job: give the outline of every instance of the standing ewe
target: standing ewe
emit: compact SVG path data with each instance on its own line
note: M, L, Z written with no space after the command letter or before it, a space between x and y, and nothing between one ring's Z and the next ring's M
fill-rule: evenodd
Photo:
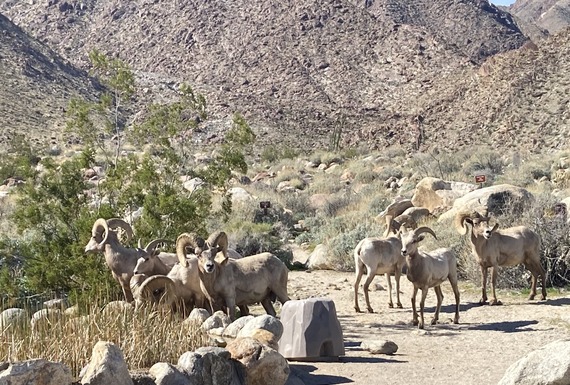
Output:
M164 241L158 240L149 243L148 250L124 247L120 242L116 232L111 229L119 227L123 228L126 232L127 236L127 242L131 239L133 234L131 226L123 220L118 218L112 218L107 220L100 218L95 221L92 230L92 235L88 243L85 248L86 253L104 252L105 260L112 273L113 276L121 286L127 302L133 302L133 297L130 286L130 280L132 276L139 257L144 254L154 252L154 247Z
M358 301L358 288L364 271L366 271L366 278L363 287L364 294L368 312L373 312L369 299L369 286L376 275L385 274L388 286L389 296L389 307L393 308L391 279L390 274L394 273L396 285L397 308L402 308L399 294L400 292L400 279L402 268L405 262L404 258L401 254L401 240L396 236L390 236L386 238L369 237L361 240L356 247L354 251L355 270L356 276L354 284L354 307L356 312L360 312Z
M455 295L456 307L454 322L457 324L459 320L459 310L460 296L458 288L457 267L457 261L455 256L451 249L445 248L437 249L428 253L423 251L418 250L418 243L424 239L422 233L426 232L431 234L437 239L433 230L428 227L421 227L415 230L401 234L402 249L401 252L406 259L407 271L407 278L414 284L413 293L411 298L413 311L413 324L418 326L420 329L424 329L424 309L425 301L429 288L433 287L437 297L437 305L434 317L431 322L432 325L436 324L438 320L443 298L442 290L440 285L446 280L449 280ZM416 309L416 297L418 289L421 289L422 293L420 304L420 313L421 319L418 323L418 315Z
M270 300L273 294L284 304L289 298L287 292L288 270L284 263L271 253L263 253L236 260L227 257L228 244L227 235L223 232L218 232L211 235L206 242L193 234L182 234L178 239L182 245L194 247L198 261L201 289L213 305L217 304L226 307L228 316L233 320L235 319L235 306L246 306L260 302L268 314L275 316L276 313ZM216 254L221 251L225 258L221 261L216 260Z
M486 288L488 272L488 268L491 268L492 300L489 304L494 305L502 304L497 299L495 290L499 266L513 266L523 263L532 275L529 300L533 300L537 293L536 288L538 276L541 276L542 288L542 300L546 299L545 271L540 260L540 238L537 233L525 226L520 226L497 230L499 225L490 226L490 217L484 216L477 212L471 213L458 213L455 218L455 224L461 234L465 234L468 230L465 223L471 224L471 233L470 238L473 254L476 258L481 268L482 280L482 297L479 303L483 304L487 302Z

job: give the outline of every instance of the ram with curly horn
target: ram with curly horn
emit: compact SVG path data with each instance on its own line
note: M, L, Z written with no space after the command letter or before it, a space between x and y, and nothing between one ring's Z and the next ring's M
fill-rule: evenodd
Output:
M451 249L447 248L441 248L428 252L423 251L418 249L418 245L424 238L423 233L428 233L437 239L435 232L429 227L423 226L411 231L401 233L401 241L402 245L401 254L405 257L407 270L407 277L413 285L413 291L411 299L413 314L413 318L412 323L422 329L424 326L424 309L425 301L429 288L433 287L437 297L437 304L435 313L431 323L433 325L437 323L443 299L441 284L448 279L453 289L456 304L455 311L454 323L459 323L459 313L460 295L458 287L457 262L457 258ZM418 321L418 314L416 310L416 296L419 289L423 292L420 302L420 318Z
M481 305L487 303L487 296L486 289L487 285L488 269L491 268L491 278L492 296L491 305L497 305L502 303L496 298L496 286L499 266L514 266L522 263L531 272L531 289L529 300L533 300L537 293L537 283L539 276L541 277L542 291L542 300L546 300L546 273L542 265L540 257L540 248L541 244L539 235L527 226L520 226L498 229L499 223L491 224L491 218L476 211L472 212L459 212L456 216L454 221L457 229L463 235L467 233L470 225L471 231L469 236L473 254L481 268L482 284L482 296L480 300Z
M130 280L134 273L134 269L139 258L147 253L154 253L154 249L145 250L137 248L129 248L122 245L115 229L119 227L123 229L127 236L127 243L133 238L133 232L131 226L125 221L119 218L112 218L107 220L100 218L95 221L92 230L92 235L85 248L86 254L100 252L104 254L106 263L110 269L114 278L120 285L127 302L131 302L134 300L130 285ZM150 243L156 245L161 242Z
M276 296L282 304L289 300L287 292L288 276L288 270L285 264L274 255L270 253L263 253L250 256L237 260L228 258L228 240L225 232L215 232L209 236L206 242L202 245L195 243L190 236L181 245L194 247L194 251L198 259L199 274L201 289L208 299L214 304L222 305L226 310L229 317L235 320L235 306L247 306L260 302L268 314L275 316L276 314L271 301L272 296ZM216 256L220 251L225 258L218 260Z

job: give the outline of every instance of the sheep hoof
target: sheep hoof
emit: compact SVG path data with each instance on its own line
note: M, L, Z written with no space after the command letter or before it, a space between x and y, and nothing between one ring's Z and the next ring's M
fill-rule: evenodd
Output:
M534 300L536 294L530 294L528 300Z
M547 299L546 296L541 296L541 300L543 300L543 301Z
M388 303L388 307L391 308L395 307L394 306L393 303Z
M459 324L459 320L458 317L456 317L453 322L455 324Z
M418 329L424 329L424 325L423 324L419 324L418 327Z
M498 300L494 300L490 302L490 305L493 306L497 306L502 305L502 302Z
M483 299L483 298L479 300L479 305L486 305L488 303L487 300L488 299Z
M397 304L397 308L398 308L402 309L403 307L401 303L399 303Z
M374 313L374 310L371 308L366 309L368 310L368 313Z
M355 311L358 313L361 313L361 310L357 307L355 307Z
M438 323L438 319L435 318L431 320L431 325L436 325Z
M412 324L413 326L417 326L419 325L419 321L417 320L412 320Z

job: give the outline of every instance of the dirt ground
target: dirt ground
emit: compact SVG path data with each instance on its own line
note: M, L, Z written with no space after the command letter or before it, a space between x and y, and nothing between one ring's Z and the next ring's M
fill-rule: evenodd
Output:
M428 325L433 315L436 299L433 290L428 294L425 313L426 325L425 331L420 331L411 324L412 314L410 298L412 286L404 275L401 280L401 299L404 309L388 309L388 294L386 290L371 291L370 298L375 313L356 313L354 309L353 288L354 273L345 273L330 271L294 272L289 274L289 292L291 299L303 299L315 297L327 297L334 301L343 332L346 355L335 362L290 362L291 369L306 385L327 384L388 384L425 385L446 384L477 385L496 384L510 365L526 354L550 342L570 337L570 292L551 293L547 301L527 301L526 295L501 290L497 295L503 306L479 306L480 289L472 284L464 282L460 283L461 301L459 325L452 324L454 295L448 282L443 285L444 299L439 323L433 326ZM361 341L390 340L396 343L399 348L395 355L374 355L360 348ZM386 287L385 278L377 276L371 285ZM359 293L360 309L366 309L361 287Z

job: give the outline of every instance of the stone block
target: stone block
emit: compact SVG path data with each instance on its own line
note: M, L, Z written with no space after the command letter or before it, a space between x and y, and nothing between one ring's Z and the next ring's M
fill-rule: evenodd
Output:
M279 342L279 351L286 359L306 361L335 360L345 354L341 325L337 317L335 303L329 298L312 298L304 300L294 300L288 301L283 305L280 318L283 325L283 334Z

